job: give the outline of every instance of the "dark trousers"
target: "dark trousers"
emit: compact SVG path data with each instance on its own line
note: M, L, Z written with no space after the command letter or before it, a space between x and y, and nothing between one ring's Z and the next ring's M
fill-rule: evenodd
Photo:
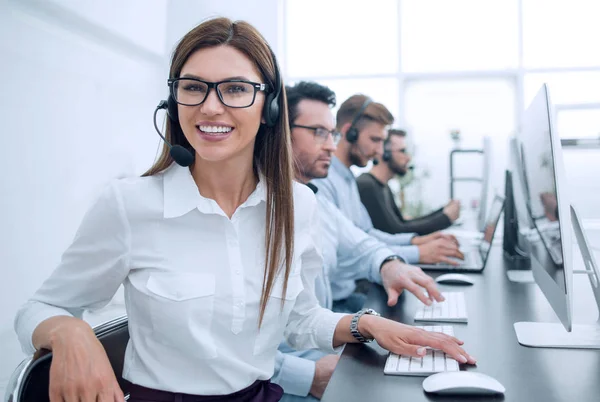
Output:
M130 395L129 402L226 402L279 402L283 394L283 390L280 386L269 381L263 381L257 380L253 385L229 395L205 396L177 393L152 389L133 384L130 389Z

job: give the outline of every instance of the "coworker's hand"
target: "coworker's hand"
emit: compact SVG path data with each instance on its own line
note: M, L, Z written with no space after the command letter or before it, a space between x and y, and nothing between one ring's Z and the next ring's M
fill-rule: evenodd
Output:
M316 398L320 400L329 382L337 364L339 360L339 355L331 354L332 355L327 355L316 361L315 368L315 373L312 385L311 384L310 394Z
M364 315L359 319L358 326L358 330L362 335L375 339L380 346L389 351L401 355L409 355L415 357L421 357L425 355L426 351L426 347L442 350L460 363L476 364L476 360L465 351L461 346L464 342L456 338L440 333L430 332L387 319L370 315Z
M384 264L381 269L382 283L388 295L388 306L392 306L396 305L398 297L402 292L405 289L412 293L425 304L430 305L432 300L443 301L444 299L438 289L434 280L428 275L423 272L420 268L403 263L397 260L393 260ZM427 290L429 297L426 297L423 292L423 287Z
M447 216L452 223L456 221L459 218L460 214L460 201L456 200L451 200L443 209L443 213Z
M438 239L445 239L450 241L458 247L459 243L458 239L453 235L443 233L439 231L427 235L421 236L416 236L411 240L411 244L416 245L420 245L428 243Z
M454 261L450 257L456 258L462 260L464 259L464 255L458 248L457 244L444 238L440 238L419 246L420 258L419 262L426 264L433 264L441 262L454 265L458 265L458 262Z
M54 331L52 343L52 350L53 356L50 371L49 395L52 402L124 402L124 395L120 388L103 346L98 340L90 327L84 321L78 322L73 321Z

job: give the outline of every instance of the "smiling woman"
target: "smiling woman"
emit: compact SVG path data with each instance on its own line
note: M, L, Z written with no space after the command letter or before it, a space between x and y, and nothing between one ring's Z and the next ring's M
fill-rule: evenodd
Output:
M125 287L130 337L122 376L133 384L129 401L176 400L279 401L282 388L271 383L277 348L285 335L293 348L329 350L351 339L348 317L343 331L337 332L342 315L320 308L314 294L315 277L322 271L315 197L309 189L294 182L286 100L275 57L266 41L250 24L219 18L202 23L183 37L173 54L168 82L167 121L165 137L173 146L183 147L195 156L189 169L174 162L166 144L155 164L141 177L113 181L90 208L58 267L17 314L15 325L22 347L29 353L45 348L53 351L50 390L51 400L72 401L123 401L123 397L103 349L89 326L80 319L83 310L106 306L121 283Z

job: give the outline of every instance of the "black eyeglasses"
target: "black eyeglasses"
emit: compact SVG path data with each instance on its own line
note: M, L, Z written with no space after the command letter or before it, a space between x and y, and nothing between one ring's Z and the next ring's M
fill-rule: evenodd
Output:
M325 142L328 138L331 133L334 145L337 145L341 138L341 133L336 130L328 130L322 127L315 127L293 124L292 123L291 128L302 128L307 129L313 131L316 139L320 142Z
M226 106L233 108L246 108L252 106L255 100L256 92L261 91L269 92L269 86L263 83L259 83L243 80L228 80L217 82L209 82L194 78L178 78L168 80L168 85L170 86L171 94L176 102L181 105L190 106L196 106L201 104L206 100L211 89L215 89L221 102Z

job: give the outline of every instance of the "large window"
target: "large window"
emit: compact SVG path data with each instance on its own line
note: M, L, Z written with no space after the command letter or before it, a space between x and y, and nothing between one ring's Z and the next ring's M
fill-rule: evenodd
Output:
M284 7L283 35L285 76L289 82L308 79L328 85L337 93L339 104L354 93L363 93L387 105L396 118L395 126L407 128L415 162L415 176L420 178L418 197L420 204L430 209L438 207L448 199L449 153L456 144L450 140L450 130L461 130L461 147L480 147L484 135L490 136L494 147L493 186L500 192L503 188L502 170L506 164L506 138L515 133L524 110L543 83L548 83L554 105L557 130L562 138L596 138L600 136L600 54L597 50L597 40L600 36L596 0L371 0L281 0Z

